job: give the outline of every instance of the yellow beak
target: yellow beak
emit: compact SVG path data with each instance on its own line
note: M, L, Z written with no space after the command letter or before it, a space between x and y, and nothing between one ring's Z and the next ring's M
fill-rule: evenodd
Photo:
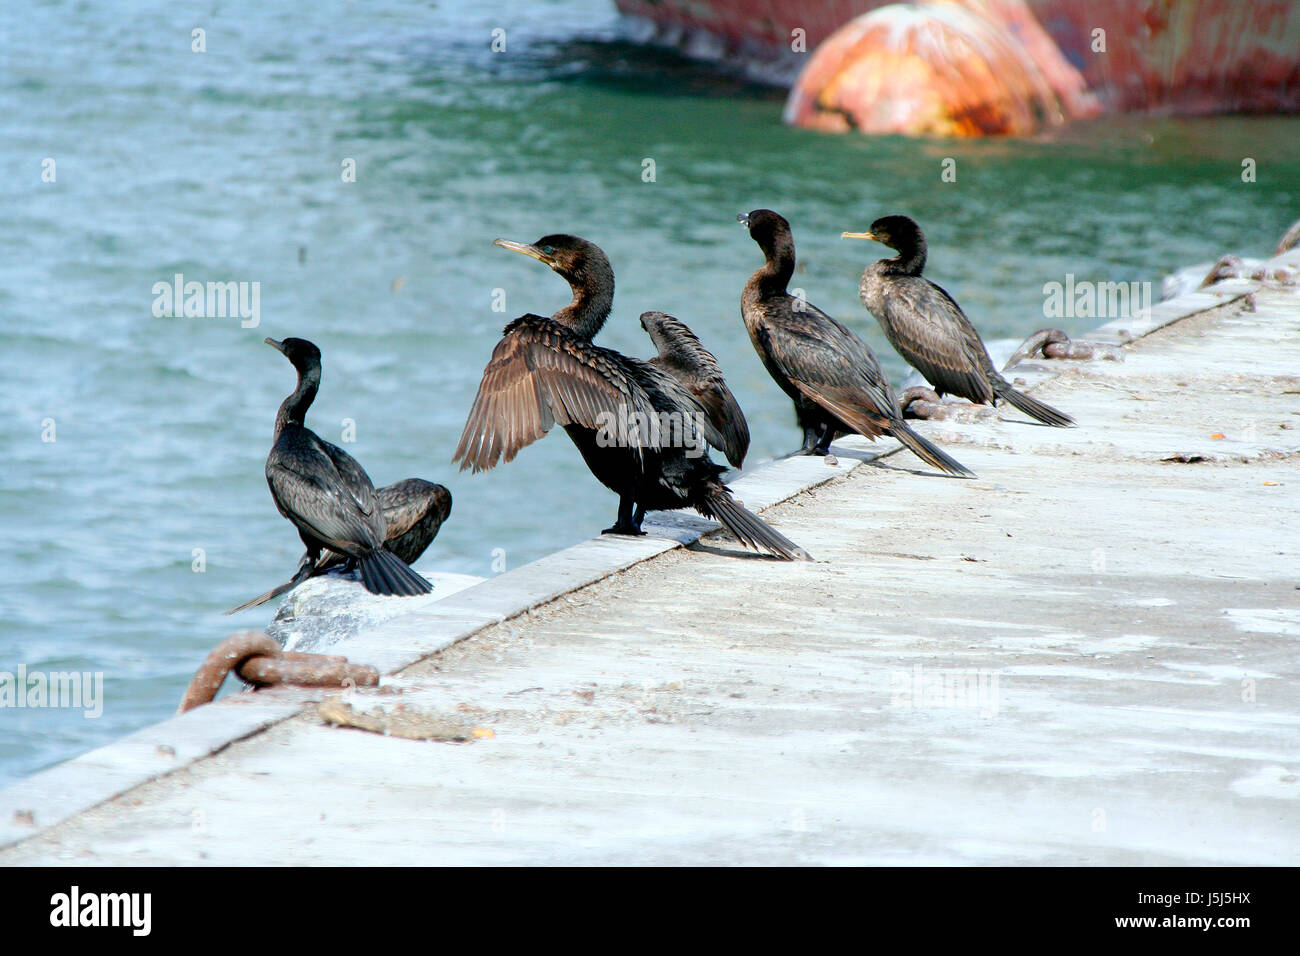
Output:
M498 238L493 241L493 245L506 249L518 252L536 259L550 266L554 266L554 259L545 255L532 244L522 243L510 240Z
M844 232L840 235L842 239L862 239L883 242L883 240L871 231L857 233L853 232Z

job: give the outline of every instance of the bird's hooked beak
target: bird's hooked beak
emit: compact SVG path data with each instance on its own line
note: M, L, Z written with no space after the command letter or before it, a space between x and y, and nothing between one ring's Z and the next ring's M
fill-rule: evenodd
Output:
M738 222L748 229L749 225L749 215L745 213L740 213L742 214L738 214L736 218Z
M518 252L536 259L553 268L556 264L556 260L552 257L545 254L534 245L498 238L493 241L493 245L506 249Z
M283 354L285 350L283 341L278 341L270 337L266 337L264 340L265 344L269 345L281 352Z
M840 239L860 239L871 240L884 243L884 239L870 231L865 232L842 232Z

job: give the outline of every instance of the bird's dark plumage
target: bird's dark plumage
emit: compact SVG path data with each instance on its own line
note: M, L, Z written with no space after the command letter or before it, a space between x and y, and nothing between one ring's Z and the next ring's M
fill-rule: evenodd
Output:
M701 406L711 429L710 443L723 452L734 467L741 468L750 443L749 429L742 410L727 385L720 366L715 358L701 343L692 330L679 320L663 312L644 312L639 320L657 349L657 356L649 360L650 364L668 373L678 380Z
M411 565L421 556L438 533L441 525L450 516L452 500L450 492L442 485L415 478L411 478L377 489L376 495L386 523L385 546L406 564ZM346 563L347 557L332 550L325 550L313 565L305 554L298 570L290 580L225 613L231 614L263 604L288 592L308 578L319 575Z
M804 453L825 455L836 434L857 433L873 439L881 434L893 436L930 465L954 475L971 475L970 471L909 427L902 417L892 386L869 347L847 327L801 298L790 295L787 286L795 265L794 243L787 220L770 210L760 209L739 217L764 253L767 261L747 282L741 296L741 313L756 352L775 381L794 402L798 421L804 432Z
M997 371L976 329L952 297L943 289L921 275L927 259L927 245L920 226L909 217L897 215L877 219L867 233L843 233L844 238L871 238L896 250L899 255L877 261L864 271L859 284L860 297L898 353L924 376L940 396L950 392L977 404L993 404L1002 399L1039 421L1056 426L1073 425L1073 418L1015 389Z
M378 489L377 494L387 526L385 546L409 566L419 559L439 532L441 526L450 516L452 508L452 496L448 489L440 484L416 478L409 478Z
M591 340L603 325L612 307L614 276L607 257L597 246L579 237L556 234L528 244L497 239L496 244L541 260L569 282L573 300L549 318L529 313L508 324L487 365L453 459L464 469L485 470L513 457L557 423L565 428L595 477L619 496L618 520L607 533L638 534L646 511L692 507L722 522L744 544L785 558L808 557L804 551L739 506L718 476L725 470L711 461L696 425L698 406L674 376L650 363L593 344Z
M372 484L363 468L345 451L323 440L304 425L304 417L319 388L321 366L320 353L315 345L303 339L289 338L280 343L268 337L267 342L287 356L298 372L298 387L282 404L276 418L274 443L266 463L266 478L278 510L297 527L308 552L300 571L315 565L324 549L337 552L357 565L366 588L375 594L406 595L428 593L432 587L385 547L387 525Z

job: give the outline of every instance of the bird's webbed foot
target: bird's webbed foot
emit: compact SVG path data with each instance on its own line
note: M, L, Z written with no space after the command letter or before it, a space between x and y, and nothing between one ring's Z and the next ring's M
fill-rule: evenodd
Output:
M635 536L645 536L645 532L640 529L645 513L645 508L638 506L634 506L634 500L629 498L620 499L617 522L612 526L602 530L602 534L613 534Z
M830 455L830 446L837 434L834 428L827 426L822 432L818 440L813 448L808 454L821 457L826 457Z
M602 530L601 534L627 535L630 536L645 536L646 532L642 531L639 527L629 522L630 523L618 523L608 528Z
M830 428L822 429L807 426L804 430L804 439L802 447L791 456L823 456L827 453L822 444L829 445Z

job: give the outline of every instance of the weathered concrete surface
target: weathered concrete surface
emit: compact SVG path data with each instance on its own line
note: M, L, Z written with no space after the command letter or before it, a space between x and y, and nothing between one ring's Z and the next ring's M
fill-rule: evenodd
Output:
M404 614L429 607L451 595L482 582L483 578L473 575L443 572L422 572L433 589L430 594L400 598L369 594L362 583L359 572L331 573L308 579L283 597L267 633L289 651L326 653L337 644Z
M814 565L752 558L722 535L685 550L661 541L596 541L476 586L344 644L339 652L406 668L380 694L351 693L352 706L451 717L490 736L460 744L407 740L327 726L309 709L285 721L280 709L309 700L305 692L248 695L169 721L197 738L178 769L0 851L0 863L809 863L1294 864L1300 857L1300 473L1300 295L1255 287L1252 313L1245 300L1154 332L1130 347L1126 362L1069 363L1035 393L1081 420L1079 429L1052 429L1014 420L927 427L981 477L968 482L933 476L901 453L848 471L867 443L845 442L837 469L809 459L786 461L738 484L750 504L823 473L843 476L765 512L765 517L819 558ZM73 762L0 794L0 841L27 835L9 819L20 800L35 801ZM226 709L252 735L213 754L200 726ZM626 569L566 595L561 582L617 552ZM478 628L472 638L407 667L420 647ZM541 606L510 618L513 600ZM60 816L37 807L38 825Z

